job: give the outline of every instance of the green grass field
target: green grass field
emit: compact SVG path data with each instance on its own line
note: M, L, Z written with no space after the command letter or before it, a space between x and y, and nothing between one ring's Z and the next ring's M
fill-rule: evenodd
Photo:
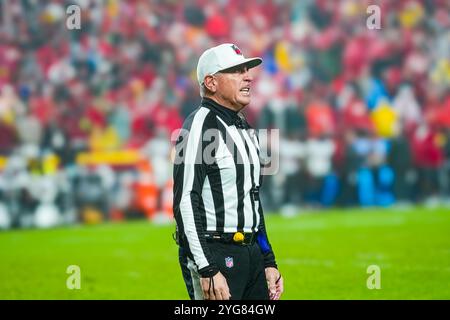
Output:
M289 219L273 215L267 217L269 236L275 251L280 269L285 279L285 290L284 299L450 299L450 210L440 209L430 210L413 209L405 211L381 210L338 210L303 214ZM177 260L177 248L171 237L173 226L156 226L143 221L138 222L62 228L47 230L23 230L0 232L0 299L188 299ZM68 265L78 265L81 270L81 290L70 290L66 289L67 269ZM366 285L368 265L378 265L381 269L381 290L369 290Z

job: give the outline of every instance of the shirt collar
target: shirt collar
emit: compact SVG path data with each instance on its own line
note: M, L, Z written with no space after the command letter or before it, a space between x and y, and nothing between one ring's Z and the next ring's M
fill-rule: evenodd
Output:
M241 117L237 114L239 113L219 104L213 100L209 98L203 97L202 100L201 105L206 107L213 111L220 116L223 121L229 126L234 125L241 120Z

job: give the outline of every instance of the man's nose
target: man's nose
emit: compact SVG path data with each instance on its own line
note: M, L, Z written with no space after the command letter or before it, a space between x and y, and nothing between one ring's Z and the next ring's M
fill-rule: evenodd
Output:
M247 69L244 74L244 81L248 81L249 82L253 81L253 77L252 74L251 74L249 69Z

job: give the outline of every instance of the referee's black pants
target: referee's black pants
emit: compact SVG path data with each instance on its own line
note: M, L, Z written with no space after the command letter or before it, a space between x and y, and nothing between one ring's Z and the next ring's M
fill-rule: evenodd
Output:
M191 300L195 299L192 279L191 272L188 267L188 256L185 249L181 246L179 246L179 263L181 268L182 274L186 287L189 296Z
M226 279L229 287L232 300L269 300L267 283L265 276L264 259L260 248L257 242L249 245L240 245L232 243L214 242L208 242L209 248L214 260L220 271ZM191 274L194 290L195 300L203 299L203 295L200 284L200 276L197 271L198 270L194 262L188 258L188 267Z

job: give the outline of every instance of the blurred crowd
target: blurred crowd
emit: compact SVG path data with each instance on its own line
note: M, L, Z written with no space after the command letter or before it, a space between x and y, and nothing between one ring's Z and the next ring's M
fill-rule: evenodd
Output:
M171 217L171 135L201 102L195 73L198 57L206 48L225 42L236 43L246 56L261 56L265 63L253 70L252 104L246 109L246 118L257 128L280 128L280 147L272 151L280 156L279 174L265 177L262 200L266 210L293 213L301 207L408 205L414 203L441 205L450 199L450 2L445 0L402 1L318 0L314 1L252 0L191 1L95 0L64 1L10 0L0 2L0 228L39 226L43 227L79 221L94 223L99 221L143 217L164 221ZM66 8L75 3L81 8L81 29L68 30ZM367 7L373 3L380 7L380 29L369 29ZM133 161L113 162L110 152L137 152ZM98 161L82 161L82 154L96 156Z

